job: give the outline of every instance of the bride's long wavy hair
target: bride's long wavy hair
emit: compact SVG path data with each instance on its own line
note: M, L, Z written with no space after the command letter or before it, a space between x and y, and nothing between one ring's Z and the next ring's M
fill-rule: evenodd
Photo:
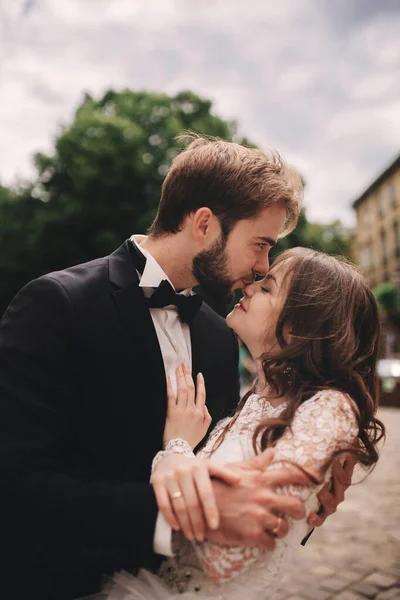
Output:
M273 268L284 267L283 289L287 288L287 296L277 322L275 335L279 347L260 356L263 371L270 395L288 400L287 406L279 418L262 420L258 425L253 436L253 445L255 452L273 446L291 424L297 408L320 390L333 389L349 395L357 407L356 413L359 429L358 444L347 450L357 455L358 462L367 467L372 467L378 459L377 443L386 435L384 425L376 416L379 393L377 366L380 344L380 324L377 305L373 295L359 270L349 261L341 257L334 257L308 248L295 248L284 252L274 261ZM214 450L219 446L227 431L233 424L249 396L256 388L257 380L252 390L245 395L239 404L234 417L220 437ZM332 456L325 466L329 466L336 456Z

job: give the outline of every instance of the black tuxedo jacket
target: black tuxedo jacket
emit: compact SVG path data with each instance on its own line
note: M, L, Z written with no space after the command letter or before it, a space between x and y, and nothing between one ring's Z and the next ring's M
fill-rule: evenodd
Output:
M129 248L127 241L110 256L44 276L30 283L14 298L0 323L0 461L1 489L0 502L1 540L4 556L1 560L0 586L6 600L75 598L99 590L102 575L117 570L156 566L158 559L152 549L157 507L149 480L151 461L161 447L166 411L166 388L163 361L155 330L141 290ZM202 372L206 381L208 407L214 423L235 409L239 395L237 364L238 352L235 338L222 319L204 303L191 326L193 373Z

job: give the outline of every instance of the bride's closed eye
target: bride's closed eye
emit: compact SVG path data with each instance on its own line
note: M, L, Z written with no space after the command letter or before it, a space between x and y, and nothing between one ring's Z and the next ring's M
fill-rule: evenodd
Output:
M263 293L270 293L270 290L267 288L261 286L260 288Z

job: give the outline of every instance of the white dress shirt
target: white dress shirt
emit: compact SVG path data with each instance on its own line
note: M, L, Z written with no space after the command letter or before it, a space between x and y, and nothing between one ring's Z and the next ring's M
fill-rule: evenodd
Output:
M176 306L171 305L163 308L150 308L150 313L156 332L162 355L166 374L170 377L173 389L176 393L176 379L175 370L182 362L186 362L191 369L192 359L192 353L189 324L182 322L179 318ZM161 267L146 249L140 247L140 243L147 237L143 235L133 235L131 240L146 258L146 264L142 275L138 273L140 280L139 286L143 289L145 296L149 296L153 292L152 288L158 287L162 280L168 280L173 287L172 283ZM167 556L172 556L171 539L171 529L161 513L158 513L154 536L153 547L155 553ZM192 290L188 289L180 293L188 296Z

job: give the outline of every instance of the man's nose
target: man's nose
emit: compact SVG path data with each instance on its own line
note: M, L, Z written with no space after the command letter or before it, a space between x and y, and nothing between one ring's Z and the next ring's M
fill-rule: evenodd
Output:
M257 276L263 277L268 273L269 269L269 256L267 255L261 259L260 258L254 266L253 273Z

